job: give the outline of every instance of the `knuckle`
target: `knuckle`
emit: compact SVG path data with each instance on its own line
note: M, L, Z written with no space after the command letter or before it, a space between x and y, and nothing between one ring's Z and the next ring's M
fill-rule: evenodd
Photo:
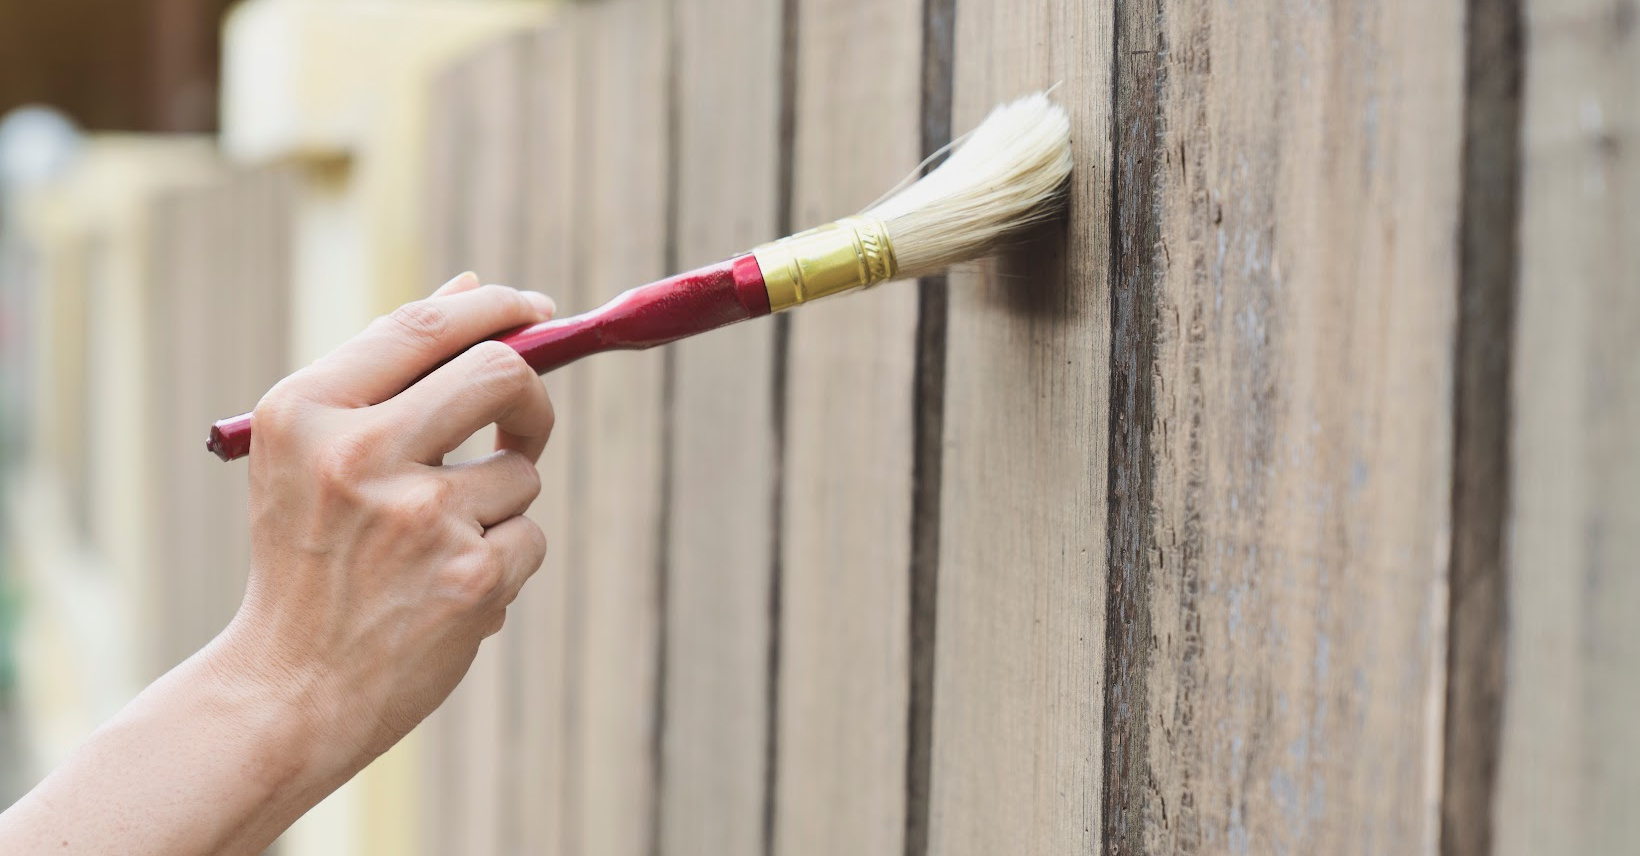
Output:
M291 433L300 425L302 405L290 388L290 377L278 383L263 396L253 411L253 420L258 433L268 436L283 436Z
M486 384L506 393L513 393L536 381L536 376L522 356L510 346L498 341L486 341L475 346L472 350L473 357Z
M428 301L417 301L405 304L392 311L387 317L388 324L408 340L420 345L430 345L438 343L446 337L450 327L450 318L447 310Z
M523 548L523 558L530 560L526 563L530 568L532 573L537 569L545 557L548 547L546 535L540 526L525 518L525 542Z
M332 490L342 489L350 491L363 481L369 469L371 443L364 437L354 434L344 434L331 439L318 450L313 465L313 471L320 484Z
M533 565L538 568L546 556L549 546L548 540L544 531L532 521L530 526L531 538L531 548L534 559Z
M509 471L505 476L510 480L526 486L531 497L538 496L542 487L541 475L536 466L523 454L511 450L500 453L505 461L505 466Z
M420 480L417 484L402 491L389 508L388 515L397 526L405 531L418 532L432 529L444 516L451 500L451 488L444 480L434 478Z
M502 583L504 571L500 558L491 551L483 551L470 558L453 562L449 568L447 584L457 602L465 606L472 606L484 603L492 597Z

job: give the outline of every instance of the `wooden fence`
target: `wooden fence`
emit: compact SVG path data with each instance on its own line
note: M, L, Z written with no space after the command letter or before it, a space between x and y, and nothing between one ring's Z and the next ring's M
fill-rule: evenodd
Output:
M152 464L146 468L149 567L157 569L141 627L151 629L152 676L156 676L209 642L231 619L244 593L250 553L245 467L224 467L202 450L200 428L253 400L288 372L290 177L278 171L234 172L207 186L170 191L158 197L148 218L151 243L149 289L141 308L143 360L152 379L143 411L151 420L144 433Z
M595 0L567 5L549 28L493 43L440 78L431 134L430 269L547 291L570 313L627 288L861 208L999 101L1050 86L1072 115L1076 163L1066 219L1023 238L999 259L825 303L655 352L598 356L548 378L560 417L533 512L551 539L549 558L456 694L427 725L419 825L425 853L708 856L1137 853L1620 853L1640 846L1640 451L1640 207L1640 31L1635 0L1290 0L1250 6L1186 0ZM195 449L202 424L249 402L214 398L212 356L272 327L215 328L201 315L176 342L155 331L155 359L183 377L154 437L179 438L173 497L189 496L160 545L181 568L176 599L211 589L232 557L194 555L195 514L216 524L244 478ZM217 234L270 235L241 203L279 192L263 178L169 202L154 246L178 313L233 299L210 317L279 318L278 297L203 288L220 279L273 285L283 261ZM234 387L259 391L277 371L258 363ZM176 652L204 637L179 623Z

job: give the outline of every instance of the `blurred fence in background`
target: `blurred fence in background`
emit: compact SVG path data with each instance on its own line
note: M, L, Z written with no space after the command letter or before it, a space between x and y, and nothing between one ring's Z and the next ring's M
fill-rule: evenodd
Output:
M648 353L602 355L547 378L560 416L534 509L552 544L547 562L445 708L284 838L282 852L612 855L1243 852L1632 853L1640 844L1640 496L1640 258L1636 8L1633 3L1283 2L1231 13L1206 0L1082 4L1057 0L598 0L572 4L252 0L229 20L222 156L199 140L92 139L71 172L7 225L34 264L5 306L27 355L29 440L9 473L7 561L19 610L20 710L37 775L139 685L210 637L234 609L245 571L244 466L219 464L200 448L205 428L379 314L462 271L554 295L564 313L588 309L623 289L861 208L1000 100L1052 85L1072 114L1077 161L1068 218L991 261L922 283L899 283Z

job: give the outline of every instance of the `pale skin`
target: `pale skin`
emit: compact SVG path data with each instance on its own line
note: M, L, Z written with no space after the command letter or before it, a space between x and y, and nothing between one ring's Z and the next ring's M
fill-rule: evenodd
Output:
M541 489L534 464L553 429L553 408L536 374L507 346L481 340L501 330L550 318L553 304L541 295L488 285L465 273L428 298L402 308L271 390L255 408L249 501L253 550L246 598L230 625L210 644L151 685L0 819L0 853L259 854L296 819L398 741L443 702L466 673L483 640L501 629L508 606L544 559L545 535L523 514ZM496 453L471 462L444 467L443 455L491 423L497 426Z

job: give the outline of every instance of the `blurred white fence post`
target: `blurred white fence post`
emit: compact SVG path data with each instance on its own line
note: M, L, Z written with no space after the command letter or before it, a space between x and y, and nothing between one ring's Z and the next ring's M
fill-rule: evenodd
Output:
M18 200L7 227L19 250L33 257L25 276L7 288L27 291L29 341L31 441L8 479L9 548L27 604L18 641L21 715L34 756L28 780L35 781L167 665L152 633L160 620L154 557L155 505L140 501L154 477L146 393L153 388L144 321L152 291L149 240L151 202L160 194L213 181L222 174L214 146L204 137L91 136L68 171Z

